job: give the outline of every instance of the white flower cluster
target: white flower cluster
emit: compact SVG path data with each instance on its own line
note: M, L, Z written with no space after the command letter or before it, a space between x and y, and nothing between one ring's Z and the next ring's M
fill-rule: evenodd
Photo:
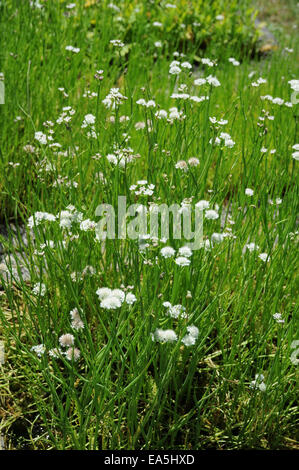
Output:
M132 185L131 185L129 189L135 193L137 195L144 195L149 196L153 195L155 186L154 184L149 184L147 180L138 180L136 184Z
M299 144L296 144L291 148L296 151L292 153L292 158L297 161L299 160Z
M199 78L195 80L194 81L194 85L199 86L206 84L216 87L220 86L221 84L217 78L211 75L207 76L209 77L203 78Z
M246 244L243 249L243 254L245 254L247 250L251 253L255 251L259 251L260 247L254 243L252 242L247 244ZM268 253L261 253L257 256L264 262L268 262L270 261L270 257Z
M45 284L41 283L36 283L33 288L32 291L33 294L37 296L40 295L41 297L45 296L46 292L46 288Z
M96 227L96 222L93 221L89 219L85 219L87 220L83 220L80 224L80 230L85 232L94 230Z
M215 137L215 139L210 139L209 143L211 144L218 145L216 146L224 145L225 147L232 148L235 144L230 135L230 134L222 132L223 133L220 133L219 137Z
M72 117L75 113L75 110L73 109L69 106L65 107L63 107L62 111L63 111L56 121L57 124L68 123L71 121Z
M252 82L251 85L254 87L258 87L262 84L267 83L267 80L261 77L257 79L256 82Z
M187 333L182 339L183 344L186 346L191 346L195 345L197 339L199 334L199 331L197 327L193 325L187 327Z
M95 123L96 119L94 115L92 114L88 114L84 116L83 124L82 122L81 128L88 128L87 137L90 138L97 138L97 136L95 130Z
M75 330L80 330L84 328L84 324L80 316L79 312L77 308L75 308L69 312L72 320L71 325L71 327Z
M176 342L178 339L178 337L174 330L170 329L162 330L164 329L157 328L154 333L151 333L151 338L153 342L168 343ZM182 343L186 346L194 346L199 335L199 331L197 327L193 325L187 327L187 334L181 339Z
M217 65L217 63L216 62L211 60L208 58L202 58L201 60L202 64L206 65L210 67L218 66Z
M74 347L74 337L72 334L68 333L60 336L59 340L60 346L68 349L64 352L59 349L49 351L49 354L53 357L60 357L58 356L64 354L68 360L75 360L75 361L79 359L81 354L79 349Z
M228 123L228 121L223 119L217 120L217 118L215 117L209 117L210 122L213 124L217 124L222 126Z
M33 226L38 226L44 220L48 221L53 222L57 219L56 218L53 214L46 212L41 212L39 211L34 214L34 215L29 217L28 222L28 226L31 228L35 227Z
M273 98L271 95L263 95L265 96L260 96L261 100L266 101L268 101L272 103L277 105L282 106L283 104L288 107L292 107L293 106L291 102L285 102L282 98L278 97Z
M70 51L77 54L78 53L80 52L80 48L72 46L73 45L68 45L70 46L66 46L65 49L68 51Z
M291 89L297 92L299 92L299 81L298 79L294 79L289 81L288 82L289 86L290 84Z
M229 63L230 62L235 66L239 66L240 64L240 62L236 60L237 59L231 57L231 58L228 59Z
M163 303L163 306L167 309L167 313L166 314L171 317L176 319L180 317L181 318L187 318L186 310L187 309L180 304L174 305L167 301Z
M266 384L264 383L264 379L265 379L263 374L256 374L255 376L255 380L253 380L250 384L250 388L255 389L257 389L263 392L266 391Z
M156 106L156 104L154 100L152 100L146 101L146 100L142 98L138 100L137 99L136 104L143 106L147 108L155 108Z
M124 43L121 40L117 39L113 39L115 40L110 40L110 45L111 43L114 47L118 48L122 48L124 47Z
M136 302L136 298L134 294L130 292L126 294L123 290L119 289L112 289L105 287L99 288L96 292L100 301L100 307L104 309L108 309L108 310L120 308L125 301L129 306Z
M59 224L61 228L64 228L70 230L72 226L73 223L81 223L83 219L83 215L82 213L77 211L75 207L71 205L70 205L66 208L67 210L62 211L55 217L59 220Z
M40 345L36 345L31 348L31 352L32 351L36 353L38 357L40 357L45 353L46 349L44 345L45 344L38 344Z
M47 135L40 131L36 131L38 132L35 132L35 138L40 144L45 145L47 144Z
M179 256L175 259L175 263L179 266L189 266L191 262L189 258L192 256L192 251L188 246L184 246L180 248L179 247L178 254ZM168 246L166 246L161 249L160 253L162 257L167 258L171 258L175 256L176 252L172 247Z
M114 110L117 106L121 105L126 99L127 101L127 97L122 94L119 90L119 88L111 88L108 94L102 101L102 102L107 109L111 109Z
M127 164L131 163L132 162L137 158L139 157L139 154L134 154L134 152L132 148L128 147L128 148L119 149L114 151L114 153L108 154L107 153L106 157L110 164L114 166L118 166L121 168L125 168Z

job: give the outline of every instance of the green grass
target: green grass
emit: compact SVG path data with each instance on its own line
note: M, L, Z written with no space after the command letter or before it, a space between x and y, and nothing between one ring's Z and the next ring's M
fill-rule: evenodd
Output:
M255 53L257 34L252 24L256 13L252 2L214 2L214 9L208 8L208 2L175 2L178 10L158 7L156 2L117 2L121 9L117 13L102 2L76 2L77 8L68 11L66 2L41 2L43 9L31 7L27 1L9 1L0 3L1 26L5 47L0 48L1 70L5 78L5 105L0 105L1 126L0 147L0 219L9 227L10 222L27 227L28 242L3 240L6 252L21 257L15 268L8 262L11 282L3 274L0 301L0 338L5 342L6 360L0 367L0 432L5 438L6 449L269 449L298 448L298 372L292 343L298 339L298 265L296 257L298 238L298 162L291 156L298 141L298 104L284 105L291 102L290 80L298 79L298 41L293 33L280 37L277 51L261 62ZM164 203L169 205L190 199L192 208L200 200L206 200L221 215L215 220L204 219L205 248L193 251L189 266L177 266L175 257L163 258L160 250L167 245L177 250L186 244L186 240L151 240L143 252L135 239L95 241L95 230L84 231L76 220L69 229L61 227L59 221L43 221L31 230L27 220L39 211L57 215L72 204L85 220L99 221L94 212L99 204L108 203L116 207L119 195L127 196L128 204ZM102 308L96 290L102 287L123 289L136 295L136 302L113 310ZM77 360L68 359L63 348L56 358L48 352L59 347L59 337L70 332L81 355ZM106 156L129 146L137 158L123 167L109 162ZM126 98L114 111L102 104L110 89L117 87ZM179 338L170 344L153 341L151 335L159 328L174 330ZM157 110L176 106L185 118L171 122L155 117ZM151 196L137 196L129 187L144 179L155 186ZM209 96L202 103L170 97L183 83L191 96ZM188 316L176 319L166 315L165 301L184 306ZM193 65L176 76L169 74L170 63L175 59ZM192 324L200 331L194 345L186 346L181 341ZM88 128L81 127L87 113L95 116L95 138L87 138ZM209 143L222 132L229 133L235 144L231 147ZM215 75L221 84L194 86L194 79ZM77 307L85 328L73 329L70 312ZM198 158L198 166L188 166L186 171L176 168L177 161ZM67 105L76 111L68 122L56 122ZM44 145L35 140L35 131L51 136L50 129L54 138ZM263 374L265 387L252 387L256 374ZM140 98L156 101L156 108L137 105ZM284 100L283 105L260 99L267 94ZM208 244L215 232L225 234L221 243ZM19 275L25 265L30 273L30 282ZM109 42L116 38L126 45L119 50ZM39 356L31 347L42 344L46 351ZM217 61L217 66L203 65L201 57ZM228 120L223 126L212 123L209 117ZM37 283L45 284L45 292L32 292ZM259 246L251 252L243 248L250 242ZM267 81L256 87L251 85L261 76ZM279 312L284 322L279 324L272 315ZM195 35L192 26L194 21L202 24ZM87 90L98 94L94 98L83 97ZM64 49L70 45L81 49L78 53ZM240 61L239 67L229 62L231 56ZM93 77L101 68L104 80ZM252 197L245 194L246 187L254 190ZM164 23L162 28L153 26L154 20ZM268 253L268 262L261 259L259 254ZM53 142L61 144L59 148L49 146ZM134 126L142 121L143 130ZM177 51L186 56L172 56ZM224 20L214 19L222 13Z

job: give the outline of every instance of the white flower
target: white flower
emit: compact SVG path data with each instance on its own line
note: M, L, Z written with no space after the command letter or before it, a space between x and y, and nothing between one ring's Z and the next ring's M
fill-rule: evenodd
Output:
M134 127L135 127L136 130L141 130L145 128L146 126L145 122L137 122Z
M44 296L46 292L46 288L45 284L41 283L36 283L38 284L35 284L32 290L32 293L35 295L40 295L42 297Z
M221 85L221 84L217 78L212 76L213 75L209 75L206 79L206 80L209 84L214 86L217 87Z
M258 78L256 82L252 82L251 85L254 87L259 87L259 85L260 85L267 82L267 80L266 80L261 77L259 78Z
M188 326L187 329L188 333L196 339L198 338L199 332L198 328L196 326L192 325L190 326Z
M194 96L190 96L190 101L192 101L196 103L199 103L206 100L209 100L209 97L207 96L199 96L201 97Z
M168 246L161 248L160 254L165 258L169 258L174 256L175 255L175 251L172 247Z
M214 62L213 62L208 58L202 58L201 61L202 63L211 67L213 67L215 65Z
M72 319L72 321L71 325L73 329L78 330L79 330L84 328L84 324L80 316L77 308L75 308L69 312Z
M124 302L125 298L125 293L120 289L113 289L112 291L111 289L111 293L110 296L118 298L121 302L121 303Z
M95 229L96 226L96 222L89 220L91 219L86 219L80 223L80 230L85 231L87 231Z
M107 154L107 156L106 157L109 162L110 163L114 165L117 165L118 161L117 157L113 154Z
M191 262L189 259L183 256L180 256L175 259L175 263L179 266L189 266Z
M188 171L188 166L187 162L183 160L179 160L175 165L175 168L178 169L185 171Z
M162 109L160 110L155 113L155 117L158 119L167 119L168 114L167 111L166 111Z
M211 237L211 241L215 243L221 243L224 239L224 234L220 233L215 233L217 232L213 233Z
M184 257L188 258L192 256L192 251L188 246L184 246L178 249L180 250L178 251L179 255Z
M74 46L69 45L68 47L67 45L65 49L74 53L78 53L80 52L80 48L72 47Z
M118 48L120 48L124 47L124 43L121 40L117 39L113 39L115 40L110 40L110 43L114 46Z
M179 317L183 318L187 318L187 314L185 313L186 309L181 305L179 304L172 306L170 302L165 302L164 301L163 306L167 308L167 315L168 315L173 318L177 319Z
M191 346L195 344L199 334L199 332L198 328L193 325L189 326L187 328L188 335L187 333L182 339L183 344L186 346Z
M234 58L229 58L228 61L230 62L235 66L239 66L240 64L241 63Z
M257 256L261 259L261 260L265 262L269 261L269 255L266 253L262 253Z
M146 103L146 107L156 107L156 104L154 100L150 100Z
M293 89L295 91L299 91L299 81L298 79L295 79L288 81L288 85L289 83L292 90Z
M257 389L258 389L263 392L266 391L266 385L264 382L264 378L263 374L256 374L255 376L255 380L253 380L250 384L250 388Z
M199 86L206 84L207 80L203 78L199 78L194 81L194 85Z
M111 88L107 96L102 101L102 102L107 109L115 109L116 105L120 105L124 102L123 101L127 99L128 98L120 93L119 88Z
M175 65L173 66L171 66L169 70L169 74L175 75L179 75L181 72L181 68L179 66Z
M293 160L294 158L297 162L299 159L299 151L296 151L292 153Z
M109 296L111 293L111 289L106 287L101 288L97 289L96 293L98 296L100 301L101 300L102 300Z
M50 350L49 351L49 356L55 358L60 358L58 357L62 354L62 350L59 348L54 348Z
M189 94L185 93L173 93L171 96L172 99L180 99L187 100L190 96Z
M34 215L34 216L29 217L28 222L28 226L31 228L33 228L33 226L37 226L41 223L40 222L44 220L53 222L56 221L56 217L52 214L45 212L36 212Z
M156 329L154 333L151 335L153 341L161 342L162 343L173 342L177 341L177 336L175 332L173 330L169 329L165 330L161 329Z
M77 348L69 347L65 353L66 358L69 360L73 360L75 361L79 359L81 354L79 349Z
M254 192L252 189L248 188L246 188L245 191L245 195L249 196L253 196Z
M195 345L196 341L196 338L189 334L185 335L182 339L182 342L186 347Z
M195 157L191 157L188 161L189 166L194 167L198 166L200 162L199 163L199 159Z
M137 99L136 104L138 104L144 106L146 106L146 101L142 98L138 100Z
M37 132L35 132L35 139L39 141L39 143L43 145L47 144L47 137L43 132L39 131Z
M126 294L125 300L128 305L132 305L137 300L135 295L131 293L127 293L129 294Z
M249 250L251 252L253 252L255 250L259 250L259 246L252 242L250 243L245 245L244 250L244 251Z
M62 347L71 346L74 344L74 336L71 334L68 333L61 336L60 335L59 342Z
M142 98L138 100L137 99L136 104L150 108L148 107L156 107L156 104L154 100L152 100L146 101Z
M31 348L31 352L32 351L36 353L38 357L41 357L42 354L44 354L46 349L44 345L43 344L39 344L39 345L34 346Z
M195 204L195 208L196 207L200 210L204 210L209 208L209 201L205 200L201 200Z
M280 313L277 313L273 314L273 316L274 320L278 323L284 323L285 321L286 320L282 319L282 314Z
M192 69L192 65L188 62L183 62L182 64L181 62L181 67L184 68L188 69Z
M90 114L86 114L88 115L85 115L84 120L81 127L84 128L88 126L88 125L92 125L94 124L96 119L94 115Z
M208 219L214 220L219 218L219 214L214 210L207 210L205 213L205 217Z
M101 301L100 306L101 308L110 310L111 309L116 309L121 307L122 303L119 297L110 295L111 296L106 297Z

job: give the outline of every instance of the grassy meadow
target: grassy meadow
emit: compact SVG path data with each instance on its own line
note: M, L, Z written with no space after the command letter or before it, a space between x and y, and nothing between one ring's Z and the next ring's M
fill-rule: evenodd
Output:
M1 0L0 5L1 48L0 53L0 199L0 431L5 449L57 450L228 449L299 449L298 377L299 368L298 273L299 45L296 18L299 3L290 1L286 27L272 29L276 42L261 44L261 33L255 22L259 6L253 1L193 0L153 1L145 0L117 1ZM103 240L98 233L97 206L109 203L117 212L119 196L126 196L127 206L135 204L129 222L142 206L152 210L159 204L178 205L180 215L199 207L203 212L203 242L198 250L190 248L189 240L175 237L171 229L167 239L160 233Z

